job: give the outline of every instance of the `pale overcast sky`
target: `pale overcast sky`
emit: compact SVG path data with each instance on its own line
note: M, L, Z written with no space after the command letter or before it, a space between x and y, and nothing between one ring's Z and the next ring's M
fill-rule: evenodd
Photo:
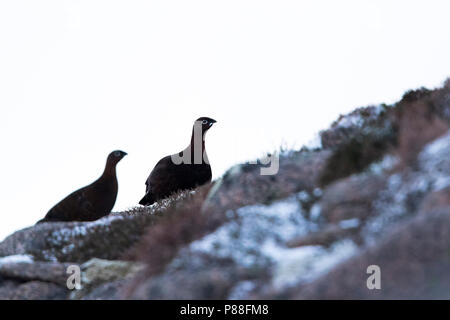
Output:
M0 239L21 228L34 224L57 202L74 190L92 182L101 174L108 153L117 148L129 153L118 166L119 193L115 211L134 206L144 194L146 178L158 159L182 149L188 145L193 121L200 116L210 116L218 121L208 134L207 149L215 178L233 164L254 158L283 144L298 147L312 139L319 130L325 128L341 113L345 113L359 106L397 101L405 90L422 86L437 87L450 75L450 1L379 1L245 1L169 1L71 1L67 0L41 1L1 0L0 5L0 139L2 153L0 171Z

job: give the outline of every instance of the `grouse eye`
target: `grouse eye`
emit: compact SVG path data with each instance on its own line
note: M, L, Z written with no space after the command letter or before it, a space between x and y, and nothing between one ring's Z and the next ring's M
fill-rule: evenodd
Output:
M207 120L203 120L202 123L203 124L207 124L209 122Z
M119 151L117 151L113 154L117 157L120 157L121 156L121 152Z

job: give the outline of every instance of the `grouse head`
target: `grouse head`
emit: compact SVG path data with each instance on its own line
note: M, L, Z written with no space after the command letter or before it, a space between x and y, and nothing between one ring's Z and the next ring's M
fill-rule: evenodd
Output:
M211 128L213 124L217 122L217 121L211 118L207 117L200 117L195 121L194 126L200 126L201 124L202 132L204 133Z
M119 150L117 150L110 153L107 159L107 164L110 165L116 165L121 159L127 155L127 153L123 151Z

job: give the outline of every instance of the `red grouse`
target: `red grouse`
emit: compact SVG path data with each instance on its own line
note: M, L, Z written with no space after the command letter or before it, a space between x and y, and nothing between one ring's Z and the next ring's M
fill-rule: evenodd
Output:
M165 198L178 191L191 189L204 184L210 182L212 177L211 168L206 154L205 145L205 134L216 121L207 117L201 117L195 121L192 132L191 141L189 146L181 152L162 158L156 165L150 174L146 182L146 195L140 200L139 204L144 205L150 205L159 200Z
M96 220L110 213L115 203L118 191L118 183L116 173L116 164L128 153L118 150L110 153L103 173L100 178L91 184L72 193L55 205L39 223L47 222L66 221L91 221Z

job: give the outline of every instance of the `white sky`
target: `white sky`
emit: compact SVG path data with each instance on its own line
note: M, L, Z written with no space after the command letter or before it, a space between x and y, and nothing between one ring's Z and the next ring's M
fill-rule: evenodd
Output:
M101 174L108 152L119 148L130 154L118 165L119 193L115 211L135 205L144 194L144 182L158 159L183 149L188 144L193 122L198 116L209 116L219 121L207 135L207 149L215 178L235 163L252 159L283 144L297 147L306 142L338 116L359 106L396 101L406 89L422 86L434 87L440 85L450 73L450 1L279 1L168 1L61 1L35 1L1 0L0 5L0 145L2 152L0 167L0 239L20 228L34 224L57 202L74 190L94 181Z

